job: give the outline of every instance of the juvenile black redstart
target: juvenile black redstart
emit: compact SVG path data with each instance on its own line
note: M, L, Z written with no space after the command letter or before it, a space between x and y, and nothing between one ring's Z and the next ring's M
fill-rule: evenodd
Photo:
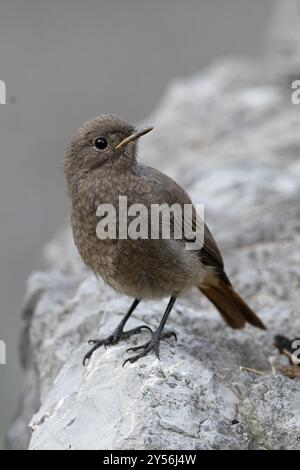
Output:
M106 203L118 208L120 196L126 196L128 205L140 204L149 209L153 205L167 204L170 208L173 204L178 204L182 207L193 204L186 192L169 177L155 169L143 165L137 162L137 140L153 128L138 130L115 115L102 115L84 124L77 132L70 143L64 162L64 168L71 205L71 222L75 244L83 260L94 272L117 291L135 299L126 315L111 335L104 339L90 341L93 346L84 357L84 362L91 357L94 351L102 345L111 345L140 332L145 329L151 332L151 339L145 344L128 349L139 353L128 358L125 362L133 363L153 350L159 358L159 341L172 335L176 336L174 332L163 331L169 315L178 296L195 286L206 295L219 311L226 323L233 328L243 328L246 322L265 330L264 325L254 312L234 290L225 272L222 257L214 238L204 223L204 242L198 250L187 250L187 243L192 240L174 238L174 231L168 240L160 235L157 239L131 237L99 238L97 231L98 217L96 213L99 206ZM170 297L168 305L157 330L153 332L149 327L143 325L124 332L125 324L141 300ZM117 214L116 225L120 225L120 214ZM174 228L176 221L174 217L170 220ZM192 223L194 227L195 209Z

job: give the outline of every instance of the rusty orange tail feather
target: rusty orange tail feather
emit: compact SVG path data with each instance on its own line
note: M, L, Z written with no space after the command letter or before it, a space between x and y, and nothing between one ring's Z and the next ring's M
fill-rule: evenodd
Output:
M267 329L263 323L254 312L239 295L235 292L230 283L220 279L220 282L216 285L212 285L205 287L199 287L200 291L213 303L220 313L227 324L233 328L238 329L243 328L247 322L261 329Z

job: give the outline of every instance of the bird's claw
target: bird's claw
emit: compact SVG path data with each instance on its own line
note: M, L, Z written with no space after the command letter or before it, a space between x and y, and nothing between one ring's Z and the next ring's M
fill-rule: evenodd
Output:
M175 340L176 344L178 340L177 335L174 331L169 331L165 332L165 334L164 339L169 338L173 336Z
M153 333L151 328L146 325L141 325L137 327L127 331L122 331L122 329L117 327L115 331L110 335L106 338L102 340L92 339L87 342L93 346L83 358L83 365L85 366L86 363L97 349L102 346L107 347L107 346L117 344L120 340L128 338L133 335L140 333L144 330L147 330Z
M177 334L173 331L167 331L159 335L157 332L152 334L151 340L141 345L133 347L127 349L127 352L132 351L137 351L143 349L142 353L130 357L126 359L123 363L123 368L127 362L132 364L148 354L149 352L154 351L156 356L160 361L159 349L160 341L169 337L173 336L177 343Z

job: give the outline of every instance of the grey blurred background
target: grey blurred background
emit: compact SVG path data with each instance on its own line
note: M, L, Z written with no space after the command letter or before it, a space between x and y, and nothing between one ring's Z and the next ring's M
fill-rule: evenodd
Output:
M44 244L52 237L59 225L64 222L68 214L62 169L62 161L67 144L74 130L89 118L105 112L117 113L132 123L144 119L155 107L171 79L188 76L200 70L218 57L225 55L258 55L264 42L265 28L271 13L272 0L132 0L20 0L2 0L0 8L0 79L5 81L7 86L7 105L0 104L0 257L0 296L1 300L0 337L7 344L7 366L0 365L0 441L2 442L5 429L15 410L21 378L17 348L20 325L20 312L26 278L31 271L41 266L41 251Z

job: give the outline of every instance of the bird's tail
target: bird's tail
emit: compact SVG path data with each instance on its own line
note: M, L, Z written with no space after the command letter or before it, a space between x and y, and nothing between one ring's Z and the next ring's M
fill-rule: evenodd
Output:
M205 287L199 287L200 291L213 303L220 313L227 324L233 328L238 329L243 328L247 322L261 329L267 329L263 323L254 312L238 294L234 290L229 282L220 279L219 283L216 285L212 285Z

